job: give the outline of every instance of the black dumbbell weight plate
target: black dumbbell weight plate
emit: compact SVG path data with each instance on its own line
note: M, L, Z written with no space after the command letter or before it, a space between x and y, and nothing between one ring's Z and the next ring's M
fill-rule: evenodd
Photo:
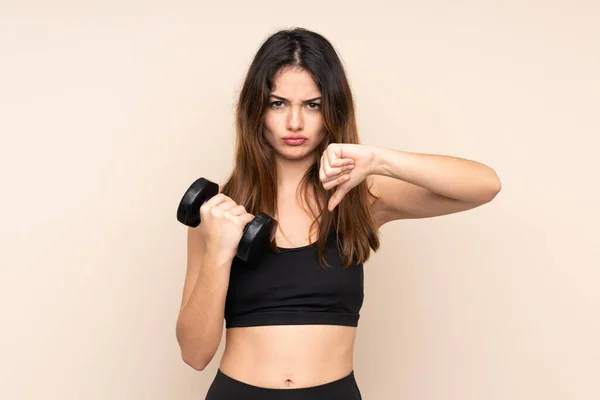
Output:
M177 218L179 222L191 227L197 227L200 223L200 208L207 200L219 193L219 185L204 178L200 178L195 181L192 184L183 196L177 210Z
M260 259L270 248L270 243L278 223L271 217L265 213L261 213L245 226L242 237L238 246L237 254L239 258L249 263L254 263Z

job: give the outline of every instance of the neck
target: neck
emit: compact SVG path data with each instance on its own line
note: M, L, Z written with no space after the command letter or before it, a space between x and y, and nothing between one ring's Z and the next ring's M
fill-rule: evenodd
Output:
M295 191L298 187L303 177L314 162L313 157L305 160L297 160L281 159L277 160L277 165L278 187L282 192Z

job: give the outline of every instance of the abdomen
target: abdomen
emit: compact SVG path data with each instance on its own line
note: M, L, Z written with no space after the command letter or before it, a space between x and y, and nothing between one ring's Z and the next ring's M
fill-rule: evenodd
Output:
M227 329L225 348L219 367L223 372L233 378L255 386L270 388L297 388L314 386L334 381L348 375L353 369L353 353L356 331L356 327L331 325L273 325L265 326L234 328Z

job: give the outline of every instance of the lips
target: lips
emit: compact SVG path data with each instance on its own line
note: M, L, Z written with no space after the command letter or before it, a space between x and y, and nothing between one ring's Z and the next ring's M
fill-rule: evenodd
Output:
M294 146L298 146L304 144L307 140L307 138L303 136L288 136L283 138L284 143L288 145Z
M291 135L283 137L283 140L300 140L300 139L304 140L308 139L307 137L300 135Z

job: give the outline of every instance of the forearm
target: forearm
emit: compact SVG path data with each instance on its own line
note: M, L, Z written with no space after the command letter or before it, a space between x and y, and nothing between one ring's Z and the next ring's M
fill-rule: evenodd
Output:
M441 195L461 201L479 203L488 201L496 195L500 189L501 183L495 171L491 168L479 162L460 158L442 155L415 153L381 147L374 147L374 157L372 174L388 176L414 184Z
M183 357L187 363L196 368L202 368L209 363L219 346L223 330L225 301L229 282L230 269L226 261L219 261L214 257L206 256L199 271L195 286L185 307L181 311L177 323L176 333Z

